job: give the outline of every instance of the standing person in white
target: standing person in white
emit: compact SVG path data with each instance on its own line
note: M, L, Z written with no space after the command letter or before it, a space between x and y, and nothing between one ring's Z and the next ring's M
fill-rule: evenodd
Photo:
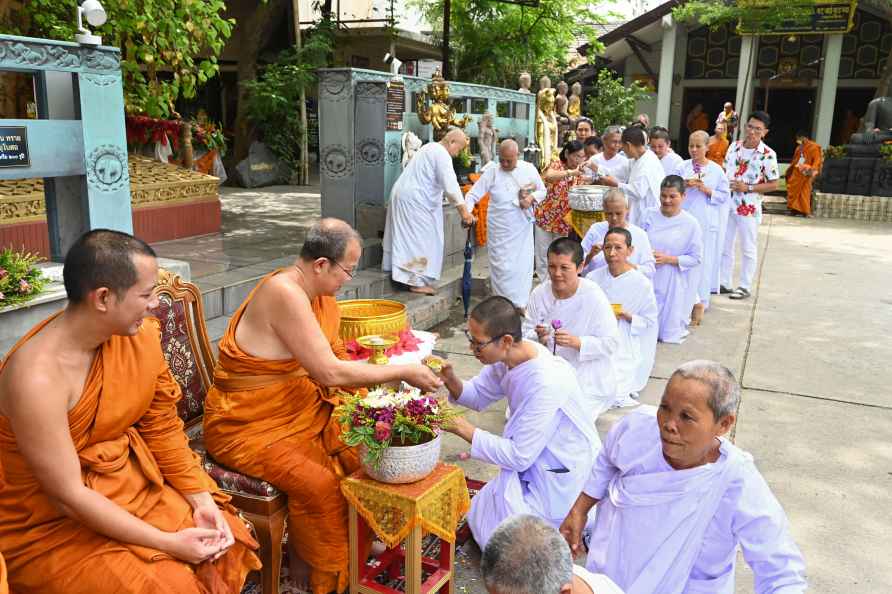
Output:
M699 325L709 304L713 281L717 277L722 248L719 244L719 230L724 204L729 198L729 184L723 168L706 158L708 135L705 131L694 131L689 137L689 152L692 158L683 162L674 173L685 180L686 187L683 208L697 219L701 227L704 247L703 262L691 284L693 307L691 314L691 325Z
M560 529L575 554L581 550L581 536L591 508L597 505L586 566L590 571L607 575L628 594L733 594L738 546L754 575L755 594L801 594L806 591L805 562L790 533L787 517L750 455L723 437L735 423L741 390L731 372L717 362L700 360L683 364L672 375L664 391L656 416L637 411L623 418L611 429L586 485Z
M696 219L682 209L685 187L684 181L679 176L671 175L664 179L661 190L661 206L645 211L641 226L647 233L654 251L657 267L653 280L653 286L659 310L659 341L680 344L689 333L688 324L693 303L690 289L694 271L702 262L703 245L701 228Z
M669 175L674 173L683 161L682 157L675 152L671 146L671 140L667 129L656 125L651 131L649 144L651 149L660 160L665 175Z
M384 233L382 270L390 271L393 281L409 286L410 291L426 294L435 294L433 283L441 276L444 247L443 194L456 207L465 225L470 226L474 220L470 213L471 209L465 205L452 163L452 158L458 155L467 142L466 134L457 128L448 132L441 141L424 145L408 163L395 183L391 193Z
M646 136L643 129L636 127L632 127L624 130L622 134L622 146L626 156L632 159L629 170L628 184L611 176L603 177L596 183L620 188L629 200L630 206L629 219L631 223L640 226L642 214L646 209L658 206L660 201L660 184L665 176L660 160L646 145Z
M606 220L595 223L590 227L581 243L583 251L586 255L584 263L583 276L608 264L602 252L603 243L608 230L615 227L625 228L631 233L635 247L628 262L632 267L637 269L649 279L653 277L656 265L649 239L644 230L628 221L629 205L624 193L616 187L606 193L603 200L603 206Z
M469 211L486 193L490 194L487 218L487 244L493 294L509 298L519 309L525 309L532 285L534 262L534 235L535 217L532 206L545 198L546 188L535 166L524 161L518 161L518 145L514 140L508 139L499 144L499 167L486 170L470 190L465 198Z
M647 385L654 364L658 330L658 310L653 287L649 279L629 263L629 257L634 253L635 247L632 234L626 228L614 227L607 232L603 246L603 252L608 265L597 269L585 277L599 285L614 308L619 330L619 346L614 355L614 367L617 378L617 397L614 403L623 406L637 404L638 393Z
M725 171L730 183L732 205L725 234L720 281L720 293L729 295L730 299L745 299L749 297L757 266L757 237L762 215L762 194L776 190L778 186L779 174L776 153L761 141L769 131L771 119L764 111L754 111L747 120L744 139L733 143L726 152ZM735 255L735 244L738 239L740 243L742 258L740 283L736 289L731 290Z
M595 421L600 413L610 408L615 401L617 379L614 367L614 356L619 346L619 333L616 319L609 301L597 284L579 276L582 270L583 252L578 242L568 238L559 238L550 244L547 251L548 279L533 289L523 324L524 338L540 342L555 354L567 360L575 369L578 382L586 399L591 418Z
M489 297L472 310L468 323L467 335L474 354L484 366L479 375L465 383L457 377L448 362L443 367L442 376L452 400L463 406L480 411L503 399L509 402L512 412L500 436L474 426L463 417L458 417L448 430L471 444L471 458L498 466L500 473L473 498L467 521L474 538L482 550L497 526L507 518L519 514L536 515L556 528L566 515L590 473L592 462L600 447L600 442L573 369L565 360L554 356L543 345L522 339L521 317L511 302L503 297Z
M620 181L627 182L629 170L629 159L621 153L622 147L621 135L623 130L618 126L608 126L602 134L603 151L590 158L586 165L591 175L611 176ZM600 183L596 179L595 183Z

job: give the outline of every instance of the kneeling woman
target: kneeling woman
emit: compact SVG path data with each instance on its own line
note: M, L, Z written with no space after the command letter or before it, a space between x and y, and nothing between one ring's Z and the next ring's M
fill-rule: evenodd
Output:
M609 433L594 466L590 478L560 529L575 553L581 549L580 538L590 508L598 504L586 566L589 571L606 574L628 594L733 594L737 545L755 574L755 593L802 594L806 589L804 559L789 533L786 515L750 456L723 437L734 424L741 390L730 371L716 362L701 360L684 364L671 375L657 413L633 413L620 420Z
M703 255L703 240L700 225L694 217L682 209L686 184L680 176L668 175L661 184L660 206L647 209L642 215L640 227L648 234L656 263L656 270L652 280L659 311L659 341L680 344L689 333L687 328L695 294L691 290L692 283L697 280L696 272L701 263Z

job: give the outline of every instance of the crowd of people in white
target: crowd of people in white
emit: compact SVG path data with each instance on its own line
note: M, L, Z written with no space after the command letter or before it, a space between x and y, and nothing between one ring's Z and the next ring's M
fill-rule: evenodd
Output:
M728 294L733 299L749 298L755 270L757 226L761 215L761 194L777 187L778 171L775 153L762 142L770 124L769 115L755 111L747 121L745 138L730 145L723 168L706 158L708 135L696 131L689 139L690 160L673 153L665 129L608 128L600 139L604 152L582 153L594 143L569 142L544 181L533 165L518 160L518 146L512 139L501 142L498 163L487 169L463 198L442 168L450 165L451 143L460 144L463 132L451 131L443 142L424 145L408 165L391 196L384 255L396 281L427 291L438 277L443 244L440 202L431 197L445 192L467 222L475 203L488 193L488 250L494 295L473 308L466 331L473 353L485 367L477 377L463 382L447 362L441 374L453 401L479 411L504 398L511 413L500 436L459 418L451 431L470 443L470 457L496 465L501 472L473 498L468 524L483 553L483 575L489 592L523 594L568 592L685 593L732 593L738 545L755 574L756 592L795 593L806 591L804 559L789 534L786 516L748 454L724 437L735 423L741 390L729 369L716 362L699 360L678 367L667 384L657 411L635 411L614 425L602 446L594 421L613 406L633 406L652 373L657 342L681 343L700 321L713 293ZM605 221L592 225L582 238L534 232L541 204L564 179L613 186L604 199ZM730 289L737 240L743 254L740 286ZM538 268L539 284L533 289L535 252L544 251L547 273ZM574 569L569 558L587 548L587 570ZM567 545L533 544L555 542L558 527Z

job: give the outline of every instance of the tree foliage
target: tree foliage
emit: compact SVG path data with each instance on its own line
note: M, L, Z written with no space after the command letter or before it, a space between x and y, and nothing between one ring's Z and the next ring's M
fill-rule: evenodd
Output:
M103 37L103 44L121 48L125 103L128 113L143 113L153 117L170 117L174 112L174 102L181 97L189 99L195 96L197 87L215 76L219 69L217 59L236 21L222 17L226 7L224 0L112 0L103 3L108 16L107 23L92 30ZM3 24L3 30L29 36L72 41L76 32L76 0L26 0L24 10L10 15L11 21Z
M293 172L298 164L300 140L304 131L301 123L299 108L302 88L305 92L317 81L315 70L326 65L332 48L332 36L330 30L318 28L309 34L301 48L292 47L282 52L273 63L267 65L257 78L243 83L247 93L247 115L266 144Z
M574 46L579 36L587 35L594 48L600 47L595 38L592 23L597 22L604 11L595 12L589 0L541 0L538 7L528 7L491 0L451 0L451 45L453 79L505 87L516 87L518 75L524 71L530 72L535 78L544 74L559 75L566 70L568 50ZM414 0L414 4L419 8L438 36L442 31L444 1L440 0Z
M630 86L625 85L623 79L607 69L603 69L598 72L597 82L594 88L594 94L588 97L585 111L593 123L594 128L601 133L609 125L624 125L630 122L636 114L637 102L648 98L650 94L645 87L635 80Z

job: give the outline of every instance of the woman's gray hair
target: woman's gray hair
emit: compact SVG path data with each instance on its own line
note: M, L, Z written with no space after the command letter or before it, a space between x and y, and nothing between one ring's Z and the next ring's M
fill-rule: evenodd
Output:
M572 583L573 562L569 546L557 530L540 518L530 515L518 515L505 520L492 534L482 554L481 567L484 583L488 591L495 591L515 594L558 594L564 585Z
M701 359L687 362L678 367L670 378L670 382L677 377L685 379L699 381L709 389L708 406L712 411L716 420L720 419L731 414L736 414L740 400L740 387L732 372L726 367L715 361Z
M612 188L606 192L601 203L605 204L612 201L617 201L623 203L626 208L629 208L629 202L627 197L621 188Z
M618 134L622 135L623 127L616 125L611 125L606 127L602 135L602 139L603 138L610 134Z

